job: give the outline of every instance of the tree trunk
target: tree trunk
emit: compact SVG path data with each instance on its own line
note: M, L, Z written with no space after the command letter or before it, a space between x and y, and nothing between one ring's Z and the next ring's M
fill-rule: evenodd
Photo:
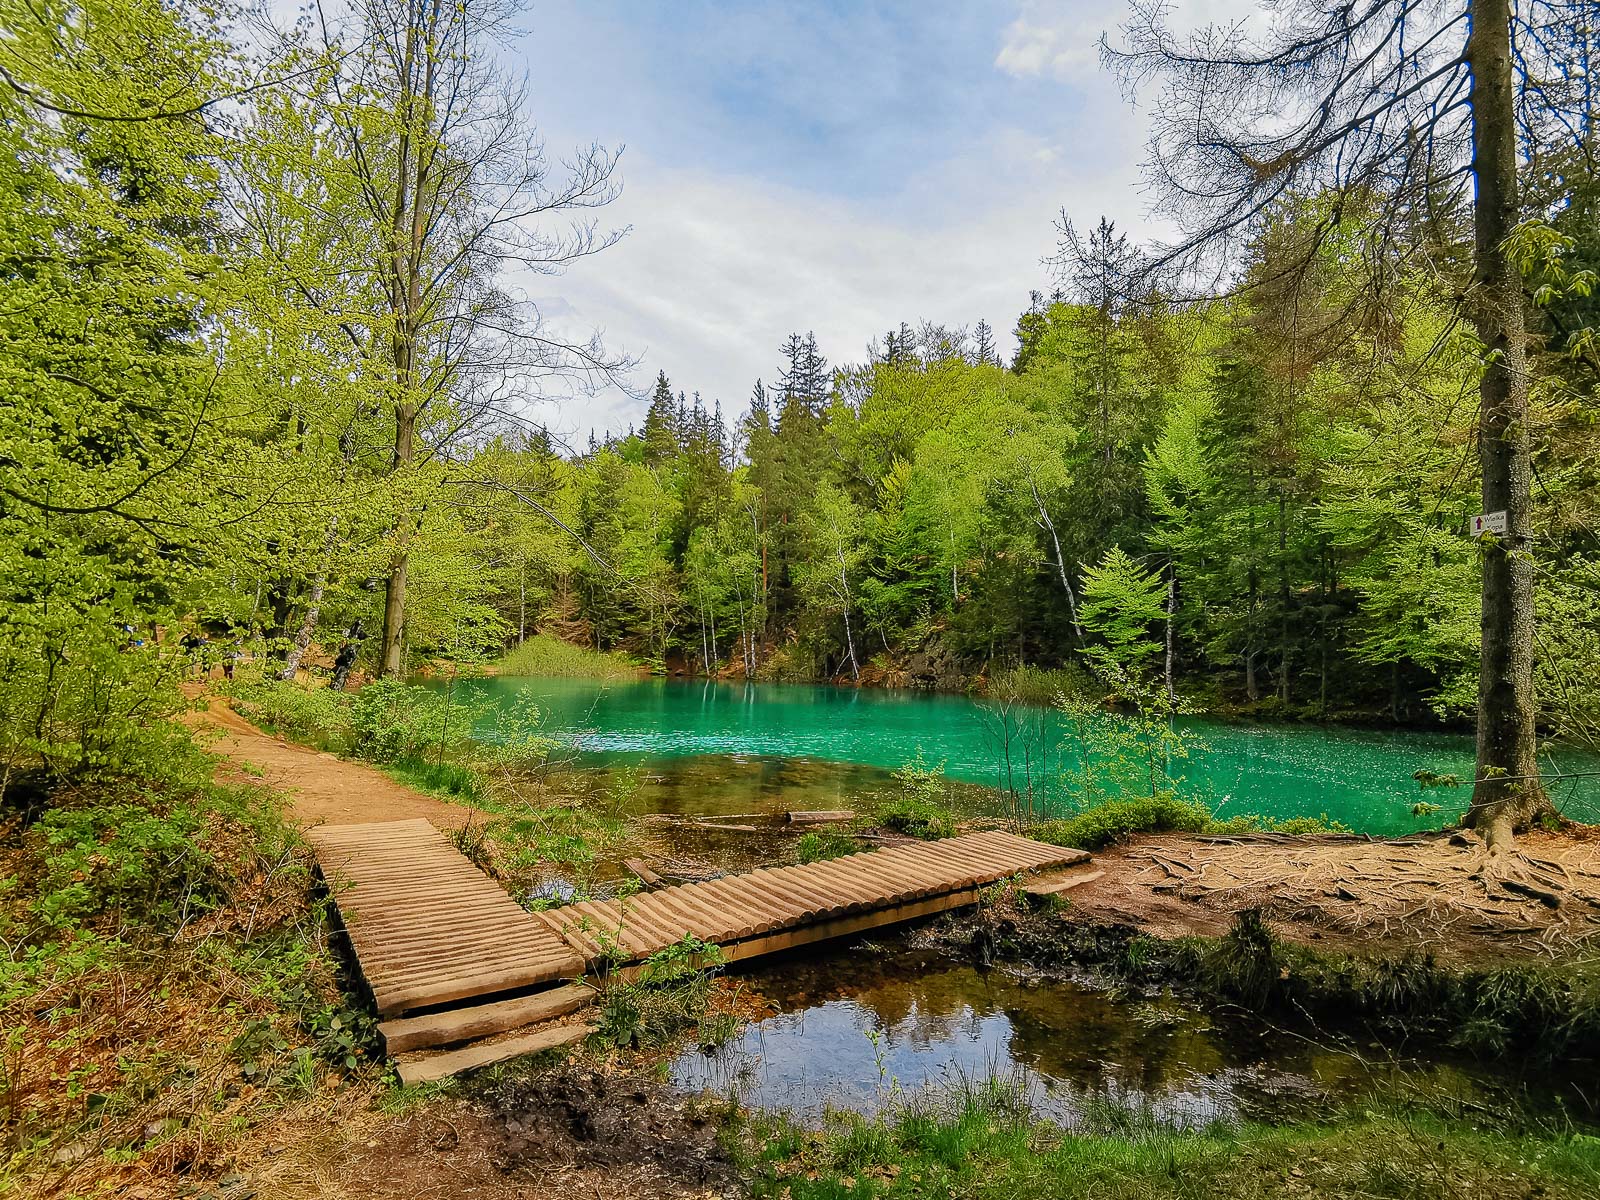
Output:
M1175 564L1169 562L1166 604L1165 637L1165 656L1164 669L1166 693L1169 701L1175 699L1174 680L1174 623L1177 585Z
M1036 487L1030 478L1030 490L1040 515L1040 521L1050 534L1059 576L1068 602L1070 618L1077 646L1081 647L1084 639L1078 613L1075 594L1067 573L1056 529L1045 505Z
M1533 684L1534 578L1529 552L1531 475L1525 327L1521 280L1504 246L1518 219L1517 155L1509 0L1474 0L1467 50L1471 69L1474 166L1476 181L1473 320L1487 356L1481 380L1479 434L1484 512L1506 511L1509 530L1503 539L1483 544L1480 681L1477 732L1477 766L1472 801L1464 822L1484 833L1492 849L1511 840L1509 835L1551 807L1538 778L1535 706Z
M320 608L326 585L328 565L336 541L339 519L336 514L331 520L325 540L318 572L313 584L306 613L288 652L280 676L281 680L291 682L296 678L300 663L315 633L320 615Z
M391 557L389 573L386 581L382 647L378 673L379 677L396 676L402 671L405 600L407 590L409 521L402 515L396 530L397 547ZM397 406L394 469L398 471L411 461L413 456L416 413L408 404Z

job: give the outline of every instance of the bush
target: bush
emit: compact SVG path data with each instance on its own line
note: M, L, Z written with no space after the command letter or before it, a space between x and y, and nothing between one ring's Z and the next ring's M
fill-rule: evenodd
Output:
M1177 831L1204 832L1212 826L1211 814L1204 805L1167 795L1156 795L1129 799L1109 800L1088 808L1069 818L1045 823L1034 830L1032 836L1047 842L1087 850L1098 850L1134 834Z
M995 700L1047 706L1054 704L1059 696L1097 696L1096 681L1083 668L1074 665L1057 668L1046 668L1033 665L1022 665L996 671L990 677L985 694Z
M953 836L957 831L957 821L950 808L950 784L940 767L929 767L919 750L916 759L893 773L898 789L889 795L879 797L873 811L873 818L882 827L926 840L932 840Z
M347 750L351 740L350 707L353 696L327 688L307 688L288 682L273 680L253 684L239 683L227 690L242 714L254 723L323 749Z
M349 707L351 736L350 751L359 757L383 764L434 756L442 761L449 751L462 749L470 742L476 714L475 707L450 694L389 679L380 679L368 684L355 693Z
M220 789L204 789L172 799L150 794L83 805L51 807L25 835L21 882L38 935L93 927L127 937L171 934L181 922L193 920L223 902L255 860L257 842L267 837L265 808L245 793Z
M833 859L856 853L859 848L855 838L845 831L837 828L825 828L804 834L796 843L795 854L799 863L806 864Z
M604 987L601 995L598 1033L613 1045L642 1047L660 1045L692 1026L710 1031L714 1027L726 1039L725 1021L712 1021L711 1005L714 977L725 961L720 948L688 935L652 955L641 964L636 979L630 982L613 976Z
M623 654L616 652L603 652L568 642L549 634L536 634L512 649L495 665L498 674L513 676L573 677L609 679L631 679L639 676L641 670Z

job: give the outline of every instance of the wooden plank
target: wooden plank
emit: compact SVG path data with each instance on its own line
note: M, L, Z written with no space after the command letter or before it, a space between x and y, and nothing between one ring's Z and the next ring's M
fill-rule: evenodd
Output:
M390 1017L410 1008L427 1006L569 978L584 971L584 958L551 929L520 908L499 886L470 863L441 832L424 820L315 827L307 832L381 1016Z
M532 1033L499 1041L478 1043L459 1050L423 1056L403 1056L396 1060L400 1081L407 1085L446 1078L464 1071L573 1044L582 1040L593 1030L594 1025L585 1023L546 1028Z
M593 1002L595 990L581 984L568 984L523 997L410 1018L382 1022L379 1026L388 1053L392 1056L410 1050L439 1047L489 1036L567 1015Z
M981 888L1041 866L1058 868L1088 859L1087 854L996 831L845 856L804 866L763 869L714 881L659 889L630 902L644 906L644 923L659 935L675 925L699 938L721 944L728 959L737 960L937 913L976 902ZM574 910L599 929L621 918L624 900L571 906L546 914L594 964L598 955L577 940L571 923L563 925L561 913Z
M1024 885L1023 892L1030 897L1045 898L1063 894L1078 886L1092 882L1104 876L1104 870L1093 870L1070 875L1064 878L1048 879L1032 881Z

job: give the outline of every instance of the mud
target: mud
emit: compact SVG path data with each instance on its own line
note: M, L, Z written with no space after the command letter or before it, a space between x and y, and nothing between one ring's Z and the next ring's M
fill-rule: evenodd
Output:
M239 1169L255 1200L467 1200L631 1200L636 1197L722 1197L739 1193L739 1180L718 1139L719 1120L702 1102L685 1098L642 1070L612 1069L578 1056L553 1066L544 1060L486 1072L463 1082L455 1099L442 1097L407 1115L351 1114L351 1121L312 1131L288 1145L274 1147Z

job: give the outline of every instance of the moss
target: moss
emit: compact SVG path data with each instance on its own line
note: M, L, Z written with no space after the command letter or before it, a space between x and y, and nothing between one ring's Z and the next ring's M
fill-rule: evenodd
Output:
M795 844L795 855L799 863L806 864L833 859L856 853L860 848L855 838L845 831L835 828L824 828L804 834Z
M1045 823L1032 830L1032 836L1051 843L1088 850L1098 850L1134 834L1171 831L1202 832L1212 824L1211 814L1203 805L1166 795L1158 795L1128 799L1110 800L1086 809L1071 817Z
M1231 834L1270 832L1298 835L1351 832L1347 827L1324 816L1280 819L1248 814L1218 821L1204 805L1167 794L1108 800L1084 809L1070 817L1042 823L1030 830L1030 835L1045 842L1094 851L1139 834L1174 832Z

